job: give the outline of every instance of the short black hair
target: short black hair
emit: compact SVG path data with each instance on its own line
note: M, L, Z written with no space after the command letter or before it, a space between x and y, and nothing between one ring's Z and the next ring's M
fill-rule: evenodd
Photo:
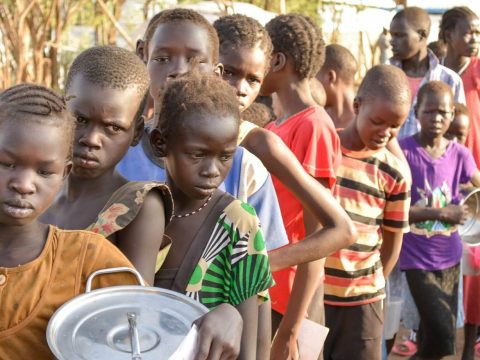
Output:
M185 116L190 114L205 115L232 116L240 124L240 114L238 106L238 100L234 88L221 78L213 74L200 74L196 72L191 72L168 83L163 94L157 127L165 141L169 141L179 127Z
M3 114L1 121L4 121L6 117L17 120L43 122L58 127L62 127L65 140L69 146L68 159L71 160L73 146L75 126L74 118L67 108L65 98L53 90L41 85L33 84L21 84L9 88L0 93L0 114Z
M454 97L452 89L449 85L442 81L429 81L420 88L417 94L417 109L421 105L422 101L429 95L435 95L440 96L448 93L451 98L453 107L454 103Z
M145 44L145 48L148 49L149 42L153 36L156 30L161 24L175 22L190 22L203 28L207 31L209 43L212 52L211 55L213 63L218 63L219 53L219 41L216 30L210 22L203 16L194 10L181 8L175 8L162 11L154 16L150 21L147 27L144 38Z
M259 45L265 55L266 72L268 69L273 49L273 46L269 35L265 28L256 20L247 16L239 14L224 16L216 20L213 25L217 32L219 38L220 48L220 52L227 52L232 48L238 48L243 47L251 49Z
M366 74L358 89L357 97L363 100L381 99L399 104L411 104L411 94L408 80L404 72L398 67L390 65L378 65L371 68Z
M464 115L468 117L470 116L470 113L468 108L464 104L457 102L456 101L454 105L455 107L455 116L460 115Z
M242 118L260 127L263 127L272 121L276 118L273 110L263 103L255 102L245 110L242 114Z
M295 70L301 78L307 78L315 76L323 64L325 52L325 45L322 34L321 29L315 24L313 20L306 16L295 14L290 14L286 15L279 15L266 24L266 28L271 38L273 45L274 53L282 52L293 59Z
M145 65L135 53L116 46L96 46L88 49L79 54L74 60L68 72L66 84L66 90L68 90L73 80L77 74L81 74L89 82L104 88L124 90L132 88L136 90L141 100L135 118L136 121L142 114L146 103L150 81L148 72Z
M325 47L325 61L321 70L327 71L332 70L336 73L338 77L347 83L354 83L354 78L358 68L358 64L355 58L351 52L345 47L341 45L337 44L331 44Z
M437 41L430 42L427 46L436 56L439 60L440 59L446 56L447 48L445 43L441 40L437 40Z
M454 29L456 25L459 20L474 18L478 18L478 16L469 8L465 6L459 7L454 7L445 12L442 16L440 24L439 36L438 36L440 40L446 42L446 32Z
M410 26L413 27L416 32L427 38L430 32L431 24L431 20L427 11L419 7L408 7L401 10L394 15L392 21L400 19L405 19Z

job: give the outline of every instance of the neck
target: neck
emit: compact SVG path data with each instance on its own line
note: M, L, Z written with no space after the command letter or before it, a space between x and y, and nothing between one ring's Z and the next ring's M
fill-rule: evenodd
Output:
M350 123L343 131L339 132L339 136L341 141L342 146L349 150L354 151L362 151L367 150L366 146L362 141L358 133L356 126L356 119Z
M66 192L68 201L74 201L79 198L84 197L95 197L108 195L109 196L117 189L128 181L121 177L119 173L113 168L100 176L93 178L89 178L79 177L72 173L68 178L66 185Z
M429 69L429 62L427 49L426 48L419 51L416 55L411 58L406 60L402 60L402 68L407 75L414 77L420 77L425 76Z
M285 119L307 108L316 104L312 96L308 79L297 80L290 81L286 78L277 90L276 92L281 103Z
M201 199L194 199L188 196L176 186L171 177L167 171L167 183L172 195L174 206L174 212L176 215L180 215L194 211L199 209L208 200L209 196Z
M336 128L345 128L353 120L355 116L353 106L353 98L355 97L348 93L344 93L338 97L334 103L326 107L326 110L331 117L334 123Z
M453 50L451 46L448 46L447 53L447 54L444 59L444 65L454 71L458 73L465 65L470 59L469 57L456 53L454 49Z
M444 139L443 135L440 135L432 138L427 136L420 131L421 132L417 133L416 137L422 147L431 147L429 148L441 147L444 141Z

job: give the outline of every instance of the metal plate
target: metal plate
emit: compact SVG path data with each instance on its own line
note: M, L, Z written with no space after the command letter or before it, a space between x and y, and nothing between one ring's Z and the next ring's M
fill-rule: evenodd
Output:
M79 296L66 303L57 310L49 322L47 330L47 339L50 349L59 360L124 359L136 359L132 355L131 327L128 318L129 314L135 314L140 350L142 360L157 359L167 359L178 347L189 331L194 320L208 312L206 307L182 294L160 288L137 286L117 286L96 290Z
M461 204L468 206L469 217L463 225L459 225L458 230L463 242L469 246L475 246L480 245L480 189L474 189L468 192L468 193L462 201Z

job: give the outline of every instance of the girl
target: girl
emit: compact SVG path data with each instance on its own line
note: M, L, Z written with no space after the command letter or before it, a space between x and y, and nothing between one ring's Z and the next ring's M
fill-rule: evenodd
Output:
M461 145L444 138L453 117L454 101L451 87L440 81L432 81L423 86L418 93L418 100L415 112L421 126L421 132L400 142L412 172L412 206L409 213L411 226L411 232L404 235L404 241L400 257L400 268L405 271L408 284L420 316L420 325L417 338L418 350L416 355L417 359L438 359L455 353L455 322L457 311L458 296L459 264L462 252L461 240L457 231L457 225L463 222L466 215L464 207L458 205L460 184L470 182L475 186L480 186L480 174L469 151Z
M480 80L480 62L478 58L478 53L480 38L480 21L477 15L467 7L455 7L444 13L441 20L439 37L447 46L447 54L443 60L443 64L456 72L461 76L465 92L466 104L470 112L470 130L466 139L466 145L470 150L478 167L480 163L480 113L479 109L480 99L480 92L478 84ZM480 354L480 342L476 346L477 329L480 324L480 304L478 300L480 296L480 276L472 276L466 275L464 281L465 342L462 360L473 359L475 346ZM479 255L480 248L470 249Z
M293 301L287 314L283 319L281 329L275 341L283 349L271 355L278 358L280 352L289 353L285 350L290 338L294 344L299 327L318 283L321 272L321 264L306 264L310 261L325 257L334 251L347 246L354 240L354 231L348 217L329 193L313 176L311 168L304 164L303 166L282 140L271 132L258 127L244 118L240 126L240 134L238 142L258 157L272 174L295 196L287 211L303 213L305 217L305 227L301 229L294 229L296 238L292 245L269 253L271 266L274 271L299 264L304 264L297 270L298 278L293 286L294 292ZM258 95L264 79L268 71L273 47L268 33L256 20L242 15L233 15L220 18L214 24L220 39L220 62L224 67L223 78L236 89L240 111L244 112L254 101ZM310 318L321 321L323 317L323 294L309 311ZM288 269L288 274L295 274L293 269ZM286 226L293 229L291 220ZM290 278L290 286L294 279ZM323 224L323 230L318 225Z
M157 156L164 157L167 171L167 179L176 206L172 221L167 228L166 235L174 240L162 268L155 276L155 285L183 292L212 309L222 303L228 303L237 307L244 321L240 359L256 359L256 349L258 306L257 298L267 299L266 290L273 284L262 231L254 210L251 206L236 199L218 189L229 171L235 151L240 118L237 101L233 88L214 75L188 75L171 82L165 89L157 127L151 133L151 141Z
M0 96L0 234L0 285L1 301L0 322L0 358L5 360L24 359L51 359L53 355L48 348L45 335L48 321L57 308L67 301L84 291L86 278L94 271L109 267L132 266L120 251L102 236L84 231L65 231L38 221L38 217L50 206L61 187L72 166L72 147L74 128L74 121L67 109L64 99L52 90L36 85L23 84L5 90ZM115 274L102 277L95 287L134 284L137 283L127 275Z

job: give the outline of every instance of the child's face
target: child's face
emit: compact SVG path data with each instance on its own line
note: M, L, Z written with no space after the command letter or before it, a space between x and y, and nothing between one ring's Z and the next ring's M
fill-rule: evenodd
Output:
M237 95L240 105L240 111L242 112L250 106L254 101L258 94L265 75L266 65L266 60L264 51L258 46L254 48L243 47L234 49L230 49L220 54L220 62L224 67L223 78L232 86L236 89Z
M64 138L64 128L60 126L55 126L39 122L19 119L10 119L3 122L0 126L0 199L1 203L0 212L0 225L27 225L34 221L51 205L71 167L71 162L67 160L69 153L69 144Z
M206 198L212 194L223 181L231 167L236 148L238 133L238 122L232 117L227 116L223 117L212 115L204 115L186 114L174 133L175 139L167 139L165 162L169 177L173 180L172 193L179 191L189 198L198 200Z
M175 78L186 73L191 70L194 58L198 61L197 70L204 73L209 73L213 71L216 65L213 62L211 46L207 30L199 25L186 21L160 24L155 31L148 44L147 55L146 61L151 81L150 89L150 93L153 98L157 99L167 81Z
M123 157L131 144L138 140L144 121L135 121L135 117L142 98L134 88L123 90L119 89L103 88L88 81L79 73L73 80L67 92L67 97L72 96L72 99L68 101L68 107L74 115L77 121L73 153L73 175L89 178L95 178L114 168Z
M441 137L445 134L449 127L453 117L453 113L454 109L452 96L446 92L442 94L438 94L430 93L423 97L422 101L417 105L416 112L417 119L419 120L421 127L421 133L427 138L431 139Z
M392 47L393 57L398 60L407 60L412 58L416 55L423 49L427 47L426 38L422 36L413 28L410 25L405 18L400 18L392 21L390 25L391 43Z
M448 140L453 140L463 145L465 145L468 133L469 127L469 119L467 115L463 114L457 114L454 118L449 127L445 136Z
M480 39L480 20L477 18L470 18L468 19L460 19L453 30L447 34L447 40L450 46L454 49L456 53L461 55L470 57L478 55L478 50Z
M366 101L356 98L354 101L354 109L356 116L356 129L365 147L371 150L378 150L385 147L390 140L395 137L408 114L410 106L409 104L397 104L382 98L377 98Z

